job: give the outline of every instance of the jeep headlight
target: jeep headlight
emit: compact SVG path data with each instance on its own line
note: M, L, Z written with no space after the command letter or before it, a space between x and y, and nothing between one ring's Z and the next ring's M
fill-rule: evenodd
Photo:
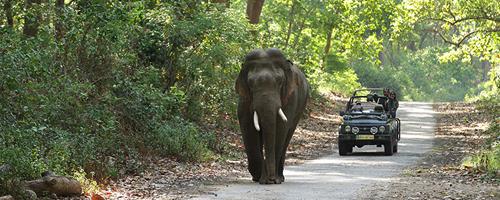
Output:
M348 124L346 127L345 125L345 129L346 133L349 133L351 130L351 128Z
M378 128L381 133L384 133L385 131L385 126L381 126Z
M376 134L378 132L378 128L376 127L371 127L370 131L372 134Z
M353 134L358 134L359 132L359 128L357 127L353 127L352 130Z

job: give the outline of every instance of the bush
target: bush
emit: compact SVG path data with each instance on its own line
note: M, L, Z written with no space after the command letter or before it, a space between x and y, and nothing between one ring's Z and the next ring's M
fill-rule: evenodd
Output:
M360 83L357 82L358 79L356 75L352 69L347 69L349 70L339 71L335 71L332 73L325 73L321 76L318 89L321 91L332 91L344 94L351 94L355 91L353 90L359 89L362 87Z
M62 175L71 175L73 171L83 169L82 174L92 174L96 180L102 181L108 178L117 178L125 174L135 174L144 169L144 162L149 158L158 156L176 158L180 160L205 161L216 157L212 150L216 135L202 130L198 125L184 119L183 110L188 108L188 102L210 97L214 93L219 100L215 108L234 105L225 105L222 99L229 99L235 97L227 94L231 89L225 87L217 90L204 90L201 96L191 98L191 85L172 85L164 93L163 70L142 60L139 47L131 47L130 44L137 45L137 31L142 29L141 18L130 19L131 15L123 14L125 8L118 1L113 4L101 4L88 7L86 11L75 14L75 5L67 6L65 22L67 32L59 39L55 39L49 26L41 27L39 33L36 37L27 38L18 31L11 29L0 30L0 165L9 164L13 169L13 173L0 177L0 195L14 193L12 184L17 180L30 180L38 178L43 171L49 170ZM214 72L204 77L216 79L232 76L237 67L226 69L216 69L210 64ZM189 84L189 78L200 77L191 71L184 81ZM195 79L196 84L204 84L206 79ZM189 70L202 71L187 63ZM207 109L208 105L204 105L195 109L201 110ZM132 4L139 7L132 7L138 13L141 5ZM219 86L220 82L215 82L210 84ZM239 61L232 56L233 62ZM232 84L225 80L223 84Z

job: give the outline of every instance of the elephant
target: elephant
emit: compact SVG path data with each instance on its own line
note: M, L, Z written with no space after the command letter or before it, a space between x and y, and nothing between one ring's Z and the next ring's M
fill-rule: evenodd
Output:
M252 177L252 180L261 184L281 184L285 179L283 173L286 151L298 123L309 99L309 84L304 74L289 60L285 56L281 50L274 48L270 48L265 50L258 49L252 50L246 54L244 61L235 83L235 92L239 94L239 99L237 111L237 115L243 139L245 149L248 159L248 169Z

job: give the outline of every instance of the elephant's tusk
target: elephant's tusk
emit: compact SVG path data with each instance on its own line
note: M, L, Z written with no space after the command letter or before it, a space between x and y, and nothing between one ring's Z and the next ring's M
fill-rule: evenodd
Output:
M258 131L260 131L260 128L258 120L258 116L256 111L254 111L254 118L253 118L255 129Z
M283 121L286 122L287 122L287 118L285 114L284 113L280 107L279 112L279 114Z

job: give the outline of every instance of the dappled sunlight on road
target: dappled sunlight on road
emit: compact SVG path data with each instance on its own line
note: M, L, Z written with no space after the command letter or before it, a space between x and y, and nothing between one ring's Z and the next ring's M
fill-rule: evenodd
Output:
M403 136L400 137L407 139L430 139L434 138L434 136L424 135L418 135L423 132L413 131L408 131L406 132L407 134Z
M332 155L326 156L319 159L307 161L300 165L292 166L285 166L284 174L286 182L279 185L261 185L251 181L249 177L237 178L234 184L216 188L215 196L206 196L198 199L318 199L353 199L362 185L374 183L378 181L388 181L406 167L416 162L426 154L432 146L436 125L432 103L416 102L400 102L400 108L397 112L402 124L401 131L401 140L398 145L398 152L391 156L386 156L383 147L377 147L373 145L364 146L360 148L355 147L352 154L345 156L339 156L337 151ZM302 134L310 130L301 129ZM334 131L338 126L330 128ZM337 144L333 144L336 149Z

